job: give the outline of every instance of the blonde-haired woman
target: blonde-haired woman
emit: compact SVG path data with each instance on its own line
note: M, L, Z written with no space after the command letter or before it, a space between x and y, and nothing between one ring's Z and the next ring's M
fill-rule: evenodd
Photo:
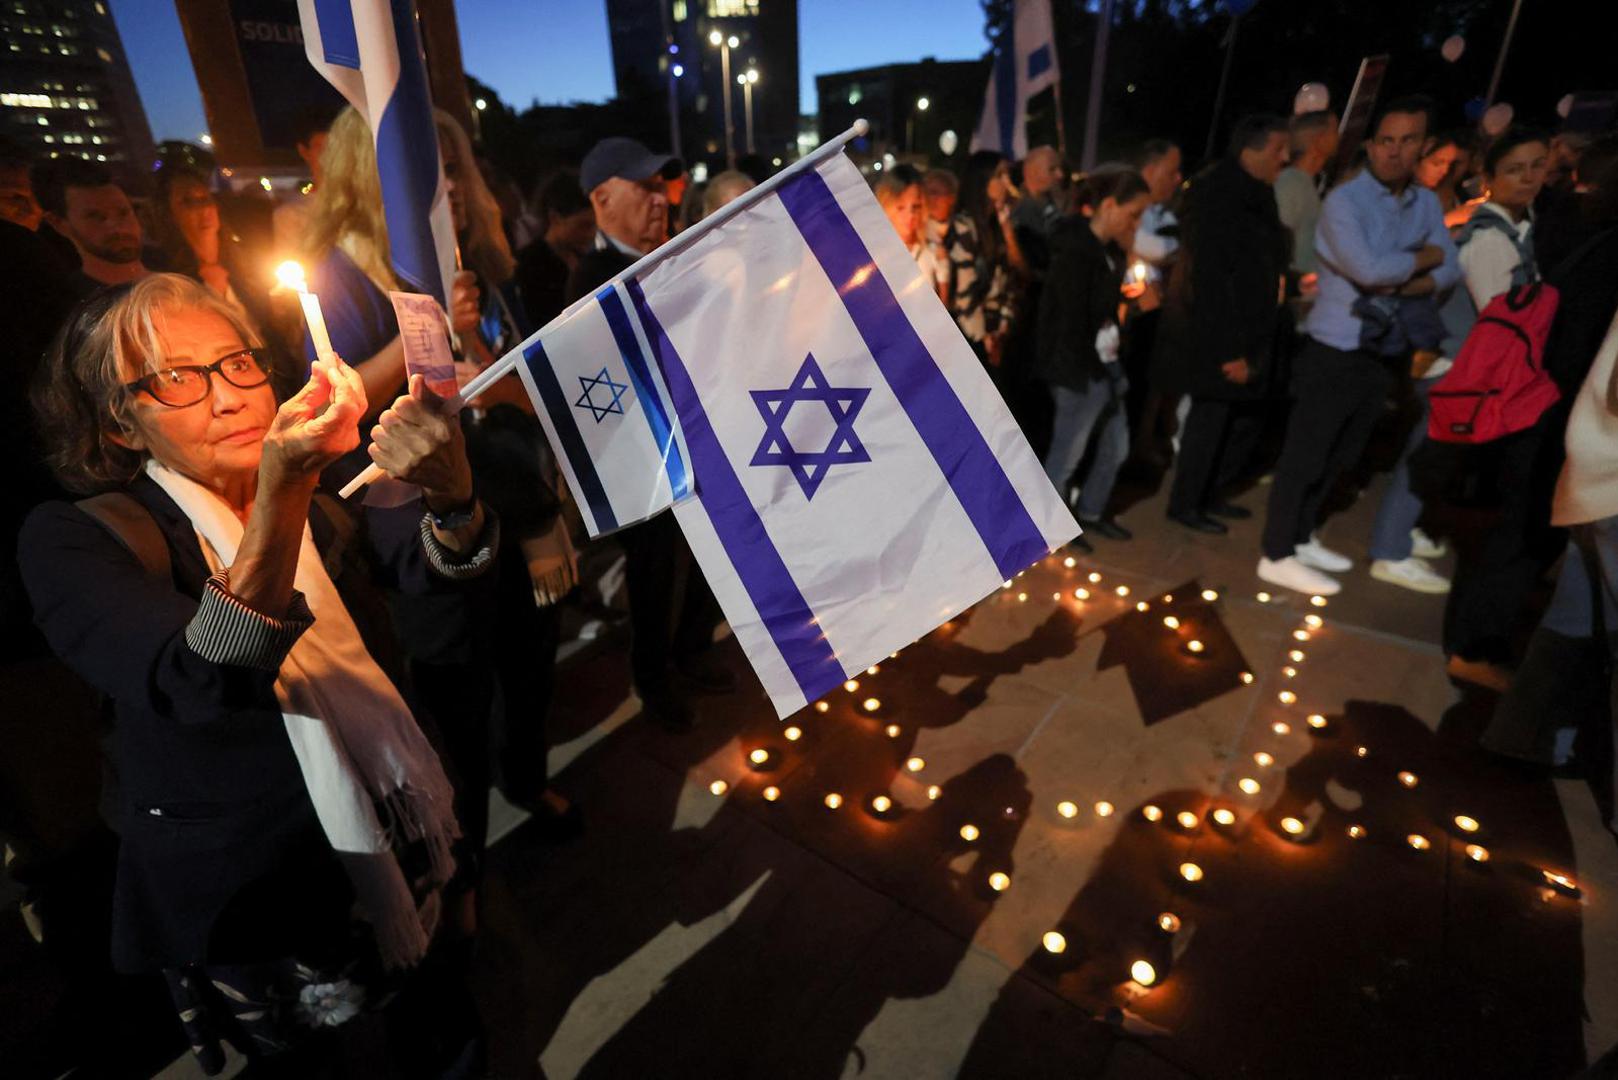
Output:
M303 252L312 262L310 288L320 297L334 351L352 359L372 402L388 401L405 380L404 356L393 308L386 294L400 288L391 268L390 249L372 133L364 119L352 107L343 109L331 127L322 156L322 185L317 189L304 237ZM457 275L451 321L459 333L477 326L479 304L472 274ZM313 345L305 341L305 356L313 360ZM449 189L453 203L456 189L452 180Z

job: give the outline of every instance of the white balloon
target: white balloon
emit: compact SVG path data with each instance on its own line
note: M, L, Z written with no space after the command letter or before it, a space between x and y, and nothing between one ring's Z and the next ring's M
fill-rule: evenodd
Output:
M1491 106L1485 111L1481 119L1481 126L1484 133L1490 136L1497 136L1509 126L1514 116L1514 109L1510 104L1501 102Z
M1556 106L1556 111L1559 117L1565 118L1569 116L1574 102L1574 95L1570 93L1563 96L1558 102Z
M939 141L939 147L942 153L947 156L952 155L957 148L959 142L957 133L952 129L947 129L940 134Z
M1440 51L1444 60L1451 63L1458 61L1465 51L1465 39L1459 35L1452 35L1442 43Z
M1299 115L1326 110L1330 103L1330 93L1328 88L1320 83L1311 82L1302 85L1295 96L1294 113Z

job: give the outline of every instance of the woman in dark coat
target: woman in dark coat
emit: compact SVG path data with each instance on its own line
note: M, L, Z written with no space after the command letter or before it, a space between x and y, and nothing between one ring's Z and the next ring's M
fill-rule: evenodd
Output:
M474 497L459 429L418 382L380 416L370 453L389 473L422 486L424 503L398 511L420 517L413 540L377 547L336 503L312 499L321 468L356 445L365 392L356 374L338 359L319 363L301 391L277 407L259 339L235 308L190 279L164 273L94 296L74 314L47 358L35 391L36 411L63 486L95 498L43 504L27 519L19 541L19 560L40 628L58 655L111 702L113 784L106 797L120 841L113 908L112 962L122 971L163 971L204 1070L218 1071L225 1037L254 1059L294 1054L301 1075L314 1075L384 994L416 996L400 973L426 962L457 835L450 782L408 703L370 578L376 575L411 596L463 587L493 565L499 528ZM431 1072L433 1028L415 1020L415 1063Z
M1054 487L1063 492L1099 424L1099 443L1083 482L1076 513L1086 532L1117 540L1128 540L1131 534L1106 514L1115 480L1129 449L1128 419L1122 406L1128 381L1118 361L1121 340L1120 309L1125 245L1130 241L1149 202L1149 189L1140 174L1129 169L1104 167L1086 178L1075 201L1080 212L1058 221L1050 236L1051 261L1039 306L1036 374L1049 385L1055 408L1053 435L1043 466Z

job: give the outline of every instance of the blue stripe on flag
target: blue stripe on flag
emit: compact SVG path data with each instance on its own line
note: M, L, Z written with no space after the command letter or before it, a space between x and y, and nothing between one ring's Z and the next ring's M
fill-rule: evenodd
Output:
M1041 46L1028 55L1027 62L1027 81L1031 82L1051 68L1051 53L1050 46L1046 44Z
M699 485L702 506L763 623L806 699L812 700L840 685L846 677L838 659L748 496L714 432L687 369L647 303L638 281L626 285L676 408Z
M1043 557L1050 548L1002 467L919 336L855 229L820 174L809 171L783 185L776 193L840 297L879 369L965 510L1004 579Z
M596 533L617 529L617 521L593 461L576 424L573 413L551 366L541 341L536 340L524 349L524 358L570 465L594 520Z
M359 50L351 0L312 0L323 53L327 63L356 70L360 68Z
M1007 159L1016 159L1015 138L1017 126L1022 123L1021 104L1018 99L1015 63L1015 24L1013 19L1005 28L994 63L993 75L996 98L996 119L999 127L1000 139L999 149Z
M397 276L408 288L440 299L446 296L431 224L431 211L437 191L440 163L432 101L415 22L412 0L389 0L399 61L398 80L376 125L375 142L392 265Z
M609 324L655 442L662 453L673 497L680 500L690 493L690 480L662 398L652 378L622 302L614 285L609 284L596 293L596 298Z

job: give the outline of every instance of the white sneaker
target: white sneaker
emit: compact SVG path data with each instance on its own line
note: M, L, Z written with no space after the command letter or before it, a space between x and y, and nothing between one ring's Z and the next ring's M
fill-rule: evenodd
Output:
M1311 535L1309 541L1297 547L1295 553L1297 560L1306 566L1321 571L1339 573L1349 571L1354 566L1351 559L1322 545L1316 536Z
M1374 579L1417 592L1437 595L1449 593L1452 582L1435 572L1424 558L1414 556L1401 560L1374 560L1370 572Z
M1448 544L1433 539L1420 528L1411 529L1412 549L1412 557L1429 560L1441 558L1448 554Z
M1342 587L1337 580L1308 566L1297 557L1290 557L1280 560L1261 559L1257 571L1258 577L1267 583L1311 595L1331 596L1337 594Z

